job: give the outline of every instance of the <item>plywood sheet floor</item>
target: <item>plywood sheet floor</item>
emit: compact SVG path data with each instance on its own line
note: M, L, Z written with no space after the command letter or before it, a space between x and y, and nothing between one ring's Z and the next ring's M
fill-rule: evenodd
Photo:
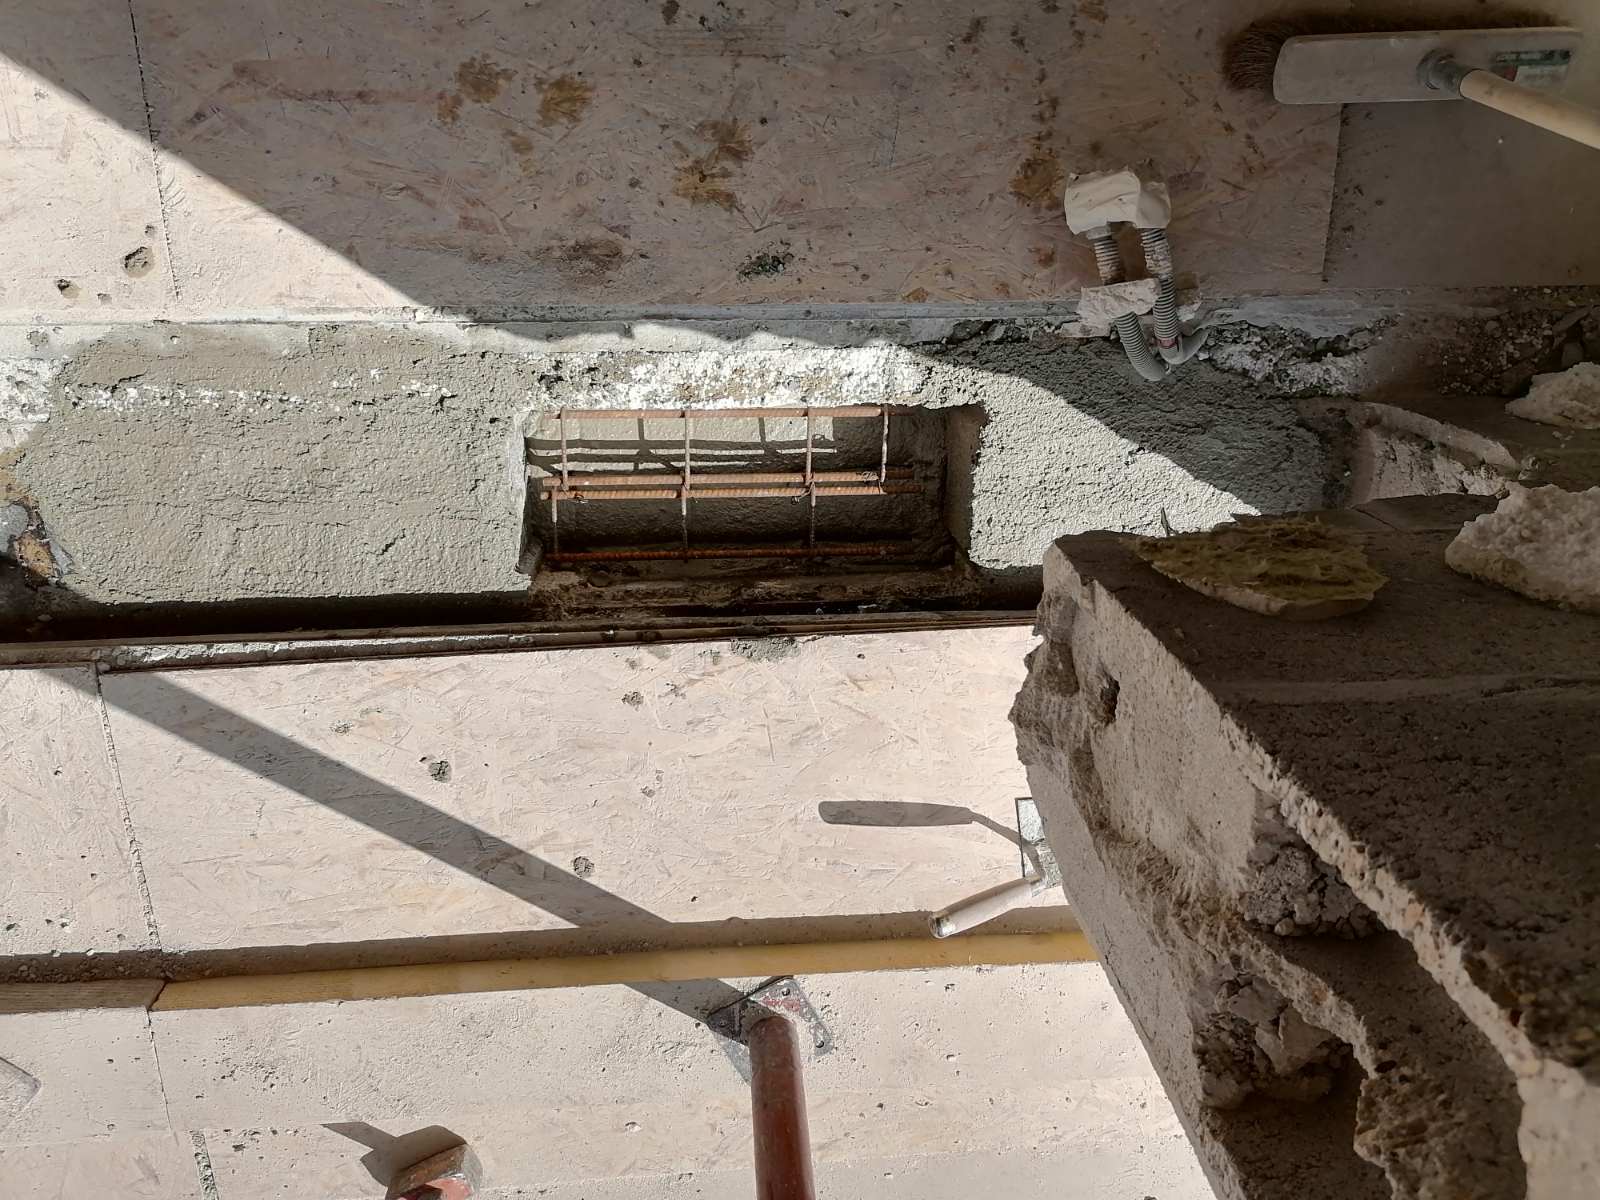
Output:
M791 940L908 931L931 908L1019 871L1012 802L1026 792L1005 718L1031 635L1005 630L101 676L71 670L0 675L7 711L34 715L10 725L0 800L28 853L9 855L0 954L10 966L93 950L109 964L155 948L176 955L373 956L436 947L454 953ZM0 1118L0 1170L32 1196L198 1197L374 1196L394 1154L444 1130L473 1140L490 1168L491 1196L656 1197L748 1194L748 1100L740 1077L693 1013L705 984L640 992L621 987L149 1015L135 986L123 1007L0 1015L0 1057L39 1082L38 1095ZM819 977L805 981L837 1037L837 1050L809 1066L816 1155L825 1195L973 1195L980 1180L1016 1180L1015 1195L1203 1197L1206 1187L1142 1050L1095 964ZM1018 917L1021 927L1057 927L1071 919L1056 899ZM900 826L831 824L818 806L836 813L899 814Z

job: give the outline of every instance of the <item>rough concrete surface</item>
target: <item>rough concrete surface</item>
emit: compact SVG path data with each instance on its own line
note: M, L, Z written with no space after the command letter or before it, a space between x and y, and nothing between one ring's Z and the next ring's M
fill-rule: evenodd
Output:
M1380 400L1360 398L1314 398L1299 402L1308 421L1326 432L1342 475L1346 502L1356 504L1388 497L1458 493L1488 495L1502 493L1512 484L1554 484L1574 490L1600 483L1600 432L1556 429L1512 414L1500 398L1485 396L1412 396Z
M0 465L8 495L32 506L44 535L69 558L71 569L15 592L14 608L45 612L90 604L188 603L261 598L517 592L528 586L516 569L524 533L523 438L537 430L537 413L561 407L655 407L875 403L934 408L981 405L984 421L964 442L974 450L965 528L955 531L976 566L996 571L1036 566L1051 537L1104 525L1147 531L1203 527L1236 512L1306 507L1320 502L1327 470L1324 449L1288 404L1197 365L1159 390L1142 387L1109 346L1006 340L949 346L731 346L670 352L533 353L508 329L288 326L81 331L50 342L9 364L11 449Z
M1227 1195L1274 1195L1251 1161L1263 1133L1222 1115L1240 1092L1305 1100L1317 1059L1288 1053L1278 1008L1238 1008L1217 978L1261 977L1294 1009L1297 1021L1346 1043L1361 1071L1354 1122L1323 1100L1321 1128L1384 1169L1393 1195L1523 1196L1522 1163L1528 1197L1588 1195L1597 1176L1594 976L1595 880L1587 744L1596 717L1596 682L1586 670L1600 626L1454 575L1442 558L1460 515L1430 524L1421 513L1399 528L1356 533L1390 582L1367 611L1318 625L1287 625L1183 594L1111 536L1064 539L1048 561L1044 637L1015 713L1023 755L1074 905L1122 992L1219 1188ZM1285 850L1318 866L1297 902L1315 912L1335 889L1358 900L1365 919L1330 946L1322 931L1260 911L1258 883L1282 871ZM1379 923L1411 944L1404 956L1369 931ZM1149 771L1172 764L1181 789L1151 783ZM1474 1118L1459 1107L1467 1095L1498 1098ZM1516 1106L1517 1161L1504 1152ZM1136 763L1120 748L1133 736L1145 751ZM1243 1044L1245 1072L1228 1065Z

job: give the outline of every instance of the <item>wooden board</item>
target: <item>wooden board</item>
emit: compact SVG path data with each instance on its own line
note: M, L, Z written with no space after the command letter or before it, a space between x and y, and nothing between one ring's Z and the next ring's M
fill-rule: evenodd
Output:
M1014 797L1027 793L1005 712L1020 681L1029 631L995 629L755 642L117 675L102 680L133 823L140 839L157 921L167 948L218 949L571 929L627 935L639 946L712 943L741 928L749 940L805 940L807 919L834 919L827 936L874 936L878 914L927 912L1020 872L1017 846L983 823L917 825L932 805L967 806L992 824L1015 828ZM908 828L826 824L820 803L886 801L911 806Z
M109 755L92 668L72 667L45 670L0 672L0 906L0 955L127 951L151 945L113 762Z
M1600 192L1600 153L1479 106L1464 102L1351 106L1345 110L1328 250L1327 282L1347 288L1534 286L1600 284L1600 248L1594 199ZM1537 7L1551 22L1581 28L1587 37L1559 94L1581 104L1600 107L1600 58L1593 43L1600 34L1600 10L1589 0L1553 0ZM1404 15L1413 28L1429 28L1429 15L1461 13L1461 6L1448 0L1410 0ZM1381 0L1360 0L1356 7L1391 21L1400 14Z
M265 0L198 8L181 0L133 0L138 61L155 134L164 222L177 289L173 312L238 315L388 307L1042 300L1062 298L1095 275L1085 246L1069 238L1059 208L1064 173L1149 162L1172 183L1178 264L1216 289L1302 289L1319 281L1337 132L1334 109L1287 109L1221 88L1220 44L1228 33L1276 7L1267 0L1159 0L1130 7L1091 0L1000 0L987 4L798 6L773 0L612 5L451 0L414 9L373 0ZM101 60L70 54L82 24L40 0L26 0L2 51L44 78L47 92L81 92ZM99 211L121 201L145 159L83 192L88 169L46 179L49 192ZM127 12L99 46L120 72L135 68ZM143 110L122 105L112 117L141 127Z

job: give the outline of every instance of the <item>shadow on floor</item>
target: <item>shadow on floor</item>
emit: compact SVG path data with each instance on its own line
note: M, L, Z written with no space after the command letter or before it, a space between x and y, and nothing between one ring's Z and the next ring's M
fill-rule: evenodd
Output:
M370 1149L359 1161L380 1186L388 1188L397 1172L443 1151L461 1144L466 1140L445 1127L434 1125L399 1135L389 1135L364 1122L327 1123L323 1127Z
M150 677L143 692L155 700L140 711L121 706L133 717L169 733L210 754L224 758L376 832L407 845L579 928L618 921L641 929L669 928L671 923L586 880L443 811L160 678ZM632 988L702 1024L707 1014L742 1000L742 993L718 979L684 983L639 983Z

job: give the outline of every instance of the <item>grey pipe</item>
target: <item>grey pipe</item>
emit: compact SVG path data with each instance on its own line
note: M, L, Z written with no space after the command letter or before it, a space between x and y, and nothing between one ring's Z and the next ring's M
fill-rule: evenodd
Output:
M1158 349L1162 358L1169 364L1178 364L1190 358L1205 343L1207 331L1186 337L1182 333L1178 313L1178 299L1171 247L1165 229L1140 229L1140 236L1147 271L1158 281L1158 295L1152 314Z
M1117 318L1114 325L1128 361L1144 380L1152 382L1163 381L1171 369L1153 353L1138 317L1131 312Z
M1116 319L1113 324L1128 360L1138 374L1146 381L1157 382L1166 378L1170 368L1153 353L1136 314L1126 313ZM1089 237L1102 283L1109 285L1122 282L1125 276L1125 270L1117 243L1108 230L1098 233L1090 233Z

